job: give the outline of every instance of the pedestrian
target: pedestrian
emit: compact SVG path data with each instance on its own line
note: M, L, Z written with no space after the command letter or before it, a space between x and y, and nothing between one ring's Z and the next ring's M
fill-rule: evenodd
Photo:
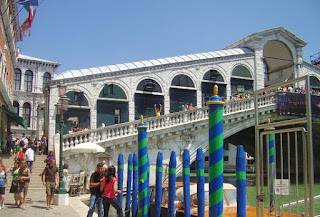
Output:
M52 209L51 204L54 194L56 186L57 188L59 184L59 170L57 166L56 165L56 161L53 159L51 159L48 166L46 166L42 174L42 181L44 186L46 186L46 195L47 193L46 201L47 203L46 210Z
M32 174L32 170L33 164L35 160L35 156L34 149L33 151L31 144L26 151L26 153L25 153L28 166L29 169Z
M27 146L28 146L28 142L29 142L26 136L25 137L25 133L24 132L22 138L20 142L20 147L25 150L26 150Z
M7 137L7 153L9 154L13 154L13 141L12 132L9 132L8 136Z
M163 105L159 104L159 109L158 109L156 104L154 104L154 109L156 114L156 118L157 117L161 116L162 106Z
M46 162L48 166L50 164L50 160L53 159L55 160L54 152L53 151L49 151L49 152L45 160L45 164Z
M9 185L8 184L8 179L7 172L6 172L3 164L0 164L0 209L3 209L4 207L4 203L5 193L6 187L7 189Z
M21 161L25 159L25 153L24 153L22 148L20 146L19 151L17 154L16 159L17 161Z
M44 154L46 146L47 146L47 140L45 135L43 135L40 142L41 152L40 150L40 155Z
M25 209L25 207L27 196L30 179L30 171L28 168L27 163L24 159L21 163L20 168L18 175L17 182L18 180L17 197L17 205L23 209ZM22 200L21 194L23 191L23 198Z
M39 153L39 149L40 143L38 139L36 138L35 137L33 144L33 149L35 153L35 155L38 155Z
M104 213L104 217L108 217L108 213L111 204L117 211L117 213L119 217L123 217L123 213L122 208L118 201L116 197L116 194L122 194L121 190L118 190L117 187L116 169L112 164L108 169L107 174L103 179L100 185L100 191L103 191L103 199Z
M63 167L63 180L65 189L67 189L67 178L69 174L68 169L68 164L64 164Z
M18 138L17 137L14 143L14 147L13 148L14 154L17 154L19 150L20 144L20 139Z
M97 204L98 210L98 217L103 217L104 215L103 208L103 204L102 193L100 190L100 184L103 178L103 172L102 174L103 168L103 163L98 163L97 166L97 170L91 175L90 182L90 199L89 210L87 216L88 217L92 217L93 214Z
M10 191L9 192L14 194L15 205L17 205L18 196L17 193L18 183L17 179L19 174L20 164L20 162L19 161L15 161L14 166L8 170L8 174L10 171L12 175L12 183L10 189Z
M100 125L101 127L105 127L105 123L102 121L100 121Z
M6 170L6 168L3 162L2 163L2 158L0 156L0 165L1 163L4 167L5 172Z

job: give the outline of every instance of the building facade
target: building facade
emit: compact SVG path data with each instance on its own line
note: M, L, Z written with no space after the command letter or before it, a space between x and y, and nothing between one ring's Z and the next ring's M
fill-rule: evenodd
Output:
M13 111L13 95L14 73L14 69L16 65L17 61L17 55L16 42L20 40L18 32L19 26L19 20L17 15L18 11L17 8L17 4L12 4L11 1L1 1L0 8L1 19L0 24L0 90L0 132L0 147L4 148L6 139L10 130L11 122L17 122L23 125L22 119L16 116Z
M27 127L26 129L18 125L13 125L11 130L16 137L21 137L22 133L24 133L28 136L40 139L42 135L45 135L45 103L44 96L47 92L45 89L47 83L56 77L58 68L61 64L45 60L20 54L19 53L17 66L14 70L14 99L13 104L14 112L24 119Z
M64 115L66 126L63 132L67 132L71 127L96 129L101 126L101 122L110 125L136 120L142 115L146 117L155 116L155 105L158 109L160 103L162 107L161 115L183 110L182 106L186 103L203 108L213 92L213 87L216 83L219 87L219 95L226 100L236 96L250 97L254 90L260 89L266 86L282 82L308 74L319 77L320 68L302 60L302 50L306 43L283 27L277 27L252 34L229 46L219 51L172 57L92 68L67 71L60 74L50 83L49 112L49 141L52 141L58 121L55 110L55 105L58 101L58 92L57 85L61 83L67 84L67 96L71 99L69 109Z

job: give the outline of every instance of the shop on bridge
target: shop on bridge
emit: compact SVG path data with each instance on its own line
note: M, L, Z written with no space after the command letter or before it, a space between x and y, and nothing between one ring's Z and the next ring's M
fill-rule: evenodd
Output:
M242 65L238 65L233 69L231 78L230 82L231 88L231 96L234 98L248 98L253 95L253 82L254 80L248 68Z

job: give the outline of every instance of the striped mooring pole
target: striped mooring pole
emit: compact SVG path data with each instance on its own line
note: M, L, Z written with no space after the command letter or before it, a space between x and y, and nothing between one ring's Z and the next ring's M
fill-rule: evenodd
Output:
M162 192L162 177L163 165L162 160L163 162L163 156L162 152L158 152L158 154L156 164L156 189L155 206L155 217L160 217L161 213Z
M118 201L121 207L122 207L123 194L123 173L124 165L123 154L119 154L118 157L118 191L119 189L122 193L120 194L118 194Z
M275 210L275 135L273 134L269 134L268 138L269 142L269 180L270 186L269 184L270 200L269 212L274 212ZM274 130L276 129L273 127L268 127L263 130L267 131ZM272 123L271 122L269 118L268 120L268 124Z
M205 201L204 186L205 182L204 171L204 157L202 148L198 148L197 150L196 163L197 184L197 191L198 209L198 217L204 217L205 215Z
M221 97L218 96L218 87L216 84L214 87L214 94L207 103L209 107L209 217L223 217L223 107L224 103Z
M183 156L183 191L184 195L190 195L190 154L188 149L184 149ZM190 196L184 196L184 204L183 202L184 208L184 217L189 217L191 216L190 211Z
M246 183L247 185L246 178L246 159L244 149L242 145L241 145L237 147L236 164L236 173L237 181L236 179L237 195L237 217L246 217Z
M136 153L134 153L133 158L133 177L132 194L132 217L136 217L137 211L137 201L138 183L138 158Z
M138 179L138 217L148 217L148 190L149 186L148 179L148 168L147 143L147 126L143 121L143 116L141 116L141 121L138 125Z
M176 154L173 150L171 153L169 165L169 176L168 199L168 217L174 217L175 213L175 207L174 203L175 199L176 177Z
M130 210L131 196L130 198L131 192L132 175L133 165L133 163L132 154L129 154L128 158L128 162L127 179L127 194L126 201L125 212L125 216L128 217L130 216Z

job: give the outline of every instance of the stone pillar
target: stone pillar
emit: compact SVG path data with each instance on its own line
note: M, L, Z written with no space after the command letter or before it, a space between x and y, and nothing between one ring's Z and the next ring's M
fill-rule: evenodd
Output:
M163 114L165 115L170 113L170 94L169 96L170 91L168 92L164 95L164 101L163 110Z
M129 100L128 104L129 122L134 121L135 112L134 103L135 105L135 101L134 92L133 95L129 96L131 95L129 95L128 100ZM132 98L132 100L130 100L130 96Z
M200 84L200 88L197 89L196 93L197 107L197 108L201 108L202 106L202 97L201 86Z
M91 107L90 110L90 128L92 129L96 129L97 127L97 104L93 104L95 105Z
M254 90L256 90L264 88L264 79L263 62L263 46L260 38L257 38L254 44L254 50L255 54L254 61Z

